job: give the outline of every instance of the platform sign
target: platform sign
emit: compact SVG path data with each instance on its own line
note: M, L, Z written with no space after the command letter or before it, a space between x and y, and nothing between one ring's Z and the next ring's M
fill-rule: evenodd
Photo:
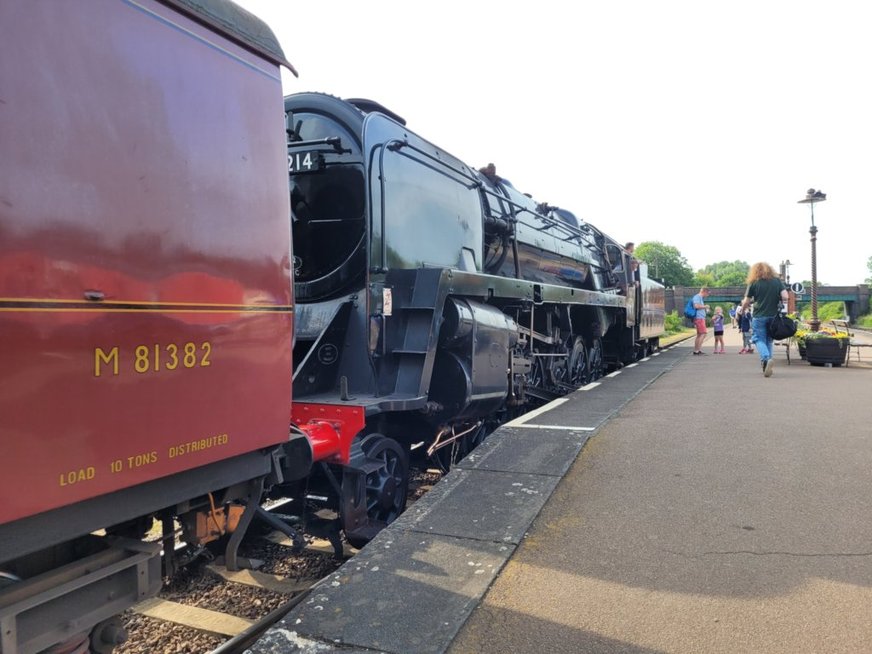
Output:
M803 284L799 282L794 282L790 287L793 293L797 295L801 295L804 294L804 288Z

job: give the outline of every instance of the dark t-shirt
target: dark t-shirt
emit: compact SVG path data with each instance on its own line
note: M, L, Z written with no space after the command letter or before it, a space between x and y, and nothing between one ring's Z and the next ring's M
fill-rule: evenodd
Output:
M753 313L755 317L772 317L777 314L781 297L781 291L786 288L779 278L757 280L751 283L747 288L745 296L754 299L754 309Z

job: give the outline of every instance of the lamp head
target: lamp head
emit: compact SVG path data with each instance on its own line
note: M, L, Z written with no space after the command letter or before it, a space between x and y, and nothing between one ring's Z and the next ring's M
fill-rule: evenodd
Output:
M798 203L804 203L813 204L817 202L821 202L826 200L826 194L819 190L813 188L809 188L806 194L806 197L802 200L798 201Z

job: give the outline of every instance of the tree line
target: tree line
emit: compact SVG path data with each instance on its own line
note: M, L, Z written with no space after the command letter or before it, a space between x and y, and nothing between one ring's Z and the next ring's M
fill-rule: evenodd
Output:
M661 280L668 287L673 286L700 287L705 286L710 287L745 286L750 264L744 261L723 261L710 264L699 270L693 271L686 259L677 248L657 241L641 242L635 249L634 256L649 265L649 276ZM871 276L864 282L872 285L872 257L866 263ZM811 281L803 281L803 286L810 287ZM825 282L818 281L818 286L825 285Z

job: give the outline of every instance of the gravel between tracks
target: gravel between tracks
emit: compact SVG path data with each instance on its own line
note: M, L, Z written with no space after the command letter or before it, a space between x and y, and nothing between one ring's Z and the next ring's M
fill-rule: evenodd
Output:
M122 620L131 637L128 641L114 650L115 654L205 654L217 648L227 638L212 635L196 630L140 615L127 611L122 616Z
M291 596L255 587L227 582L206 569L206 562L202 561L178 572L173 579L166 582L159 595L162 599L256 621L275 609L288 602ZM215 635L127 611L121 617L130 636L129 640L115 650L116 654L206 654L226 641L227 637ZM343 563L329 554L305 551L295 554L287 547L259 539L240 548L241 555L265 561L260 572L279 575L290 580L310 580L314 583L337 569Z
M208 561L202 560L178 572L171 580L167 580L159 595L163 599L256 621L290 600L291 596L253 587L227 582L205 568ZM126 611L121 618L130 636L128 641L115 649L115 654L207 654L226 641L227 637L214 635L186 627ZM256 537L247 540L241 545L239 553L241 557L263 561L260 572L277 575L289 580L310 580L313 584L338 569L344 561L335 559L332 554L311 551L293 552L289 547ZM414 470L410 482L408 503L412 504L429 490L443 475L436 472ZM306 536L307 543L313 540Z

